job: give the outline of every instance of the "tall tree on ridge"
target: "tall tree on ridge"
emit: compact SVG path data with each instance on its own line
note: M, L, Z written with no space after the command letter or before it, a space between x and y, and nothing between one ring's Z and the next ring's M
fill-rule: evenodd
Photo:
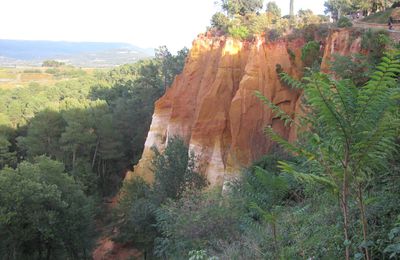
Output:
M294 15L294 0L290 0L290 17L293 17Z

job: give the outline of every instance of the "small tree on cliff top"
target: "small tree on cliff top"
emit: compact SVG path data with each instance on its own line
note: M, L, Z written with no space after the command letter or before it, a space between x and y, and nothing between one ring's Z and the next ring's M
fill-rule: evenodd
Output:
M260 94L256 94L288 125L292 125L300 129L309 129L302 133L302 144L292 144L287 141L269 127L265 130L269 137L289 151L303 159L304 164L313 169L313 173L302 172L304 165L280 161L280 167L283 172L291 174L304 181L321 183L325 185L338 195L343 218L345 258L350 260L351 248L363 248L363 253L366 259L371 259L369 254L368 227L364 192L367 187L367 180L384 170L396 146L395 142L400 124L398 105L400 98L397 77L400 72L400 65L399 52L386 55L377 67L370 80L363 86L357 86L349 79L335 80L326 74L313 72L309 77L303 78L302 82L295 81L286 74L282 74L283 80L293 87L304 91L305 116L299 116L294 120L293 115L289 115ZM363 240L361 245L354 245L355 236L350 232L349 221L350 200L352 196L356 198L360 214Z
M281 17L281 10L278 5L277 5L275 1L270 1L272 2L268 2L266 8L266 12L270 12L271 13L277 17Z
M237 14L244 15L248 13L254 13L262 9L263 5L263 0L221 0L222 9L227 12L227 14L232 16Z

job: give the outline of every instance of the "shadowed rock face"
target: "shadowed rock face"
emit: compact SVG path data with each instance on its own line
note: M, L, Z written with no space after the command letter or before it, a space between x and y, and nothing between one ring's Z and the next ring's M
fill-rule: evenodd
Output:
M289 88L280 82L277 71L277 63L286 72L295 78L300 78L303 70L301 59L301 49L304 44L304 39L266 43L260 39L250 42L243 42L224 37L214 38L199 37L194 41L183 71L175 80L164 96L156 102L152 123L147 138L142 158L134 170L134 175L143 176L147 181L152 181L153 177L149 169L152 156L151 146L155 146L159 149L163 150L169 138L176 135L182 137L189 145L190 150L194 152L198 158L204 173L212 185L220 185L239 173L242 167L247 166L270 150L273 144L263 133L263 128L267 125L271 125L274 130L286 138L292 141L296 139L296 133L294 129L285 127L259 99L253 93L258 90L289 114L300 112L300 93ZM327 37L329 42L344 35ZM326 46L331 46L328 41ZM325 49L325 55L329 54Z

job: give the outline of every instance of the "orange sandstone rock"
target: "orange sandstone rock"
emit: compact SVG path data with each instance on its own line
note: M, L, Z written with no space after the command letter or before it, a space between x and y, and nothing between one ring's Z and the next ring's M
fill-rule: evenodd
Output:
M278 63L283 70L296 78L300 78L303 71L301 59L301 48L304 44L303 38L292 41L282 40L266 43L260 38L252 42L243 42L229 38L219 37L210 38L200 37L194 41L183 71L175 80L164 96L156 102L154 114L142 158L134 170L134 175L142 176L148 181L153 181L153 176L149 169L152 156L151 146L163 150L169 138L178 135L188 143L189 147L200 159L201 166L211 185L221 185L232 177L239 174L242 167L247 166L270 150L273 144L262 131L266 125L271 125L274 130L292 142L297 137L295 129L285 127L282 121L274 117L270 109L263 104L253 93L258 90L289 114L293 114L300 111L300 93L285 86L279 80L276 67ZM333 52L346 54L359 50L360 40L351 41L350 32L343 30L336 30L328 37L324 55L323 68L327 69ZM296 57L291 56L288 52L293 52Z
M333 54L339 54L337 55L347 56L352 54L361 52L361 31L355 29L351 30L347 29L336 29L331 31L326 41L323 61L321 65L321 71L325 72L329 72L329 63L333 58Z

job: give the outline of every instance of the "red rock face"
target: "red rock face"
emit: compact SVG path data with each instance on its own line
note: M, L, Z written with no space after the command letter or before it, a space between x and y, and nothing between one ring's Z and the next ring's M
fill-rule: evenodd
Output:
M278 63L283 70L296 78L301 78L303 67L301 60L301 49L304 44L302 39L291 41L279 41L267 43L260 39L250 42L242 42L227 38L208 38L200 37L194 41L183 71L176 79L165 95L156 102L153 118L146 142L142 158L134 170L134 175L143 176L147 181L152 181L153 177L149 168L152 155L151 147L155 146L160 150L164 149L169 137L176 136L182 137L188 144L190 149L200 158L199 162L204 173L212 185L220 185L233 176L237 176L243 167L247 166L270 150L273 144L262 131L266 125L271 125L274 130L286 138L292 141L296 139L296 133L294 129L285 127L282 121L274 117L270 109L255 96L254 92L258 90L289 114L293 114L300 111L300 93L285 86L279 80L276 67ZM324 65L336 48L342 49L342 40L348 44L349 40L349 33L344 34L339 31L328 37L325 50ZM333 45L332 41L337 41L337 45ZM347 51L352 52L351 46Z
M329 72L329 63L333 58L333 54L337 54L342 56L346 56L350 55L354 53L361 53L361 32L356 30L342 29L335 29L337 30L332 30L328 37L326 41L326 46L324 52L324 56L323 61L321 65L321 71L325 72Z

